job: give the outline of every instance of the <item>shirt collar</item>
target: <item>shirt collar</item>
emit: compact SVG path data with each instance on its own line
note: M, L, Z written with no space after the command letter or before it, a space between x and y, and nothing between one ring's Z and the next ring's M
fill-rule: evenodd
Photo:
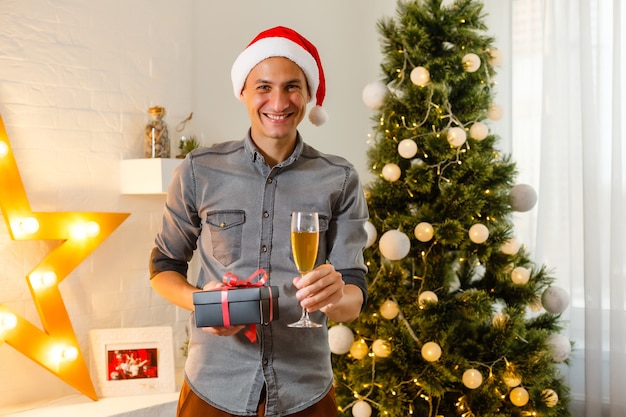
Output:
M251 130L249 129L243 141L245 150L252 163L260 163L265 164L263 156L254 143L251 137ZM297 132L296 143L294 150L290 156L284 161L278 164L277 167L282 167L290 165L296 161L302 153L304 148L304 143L302 138L299 132Z

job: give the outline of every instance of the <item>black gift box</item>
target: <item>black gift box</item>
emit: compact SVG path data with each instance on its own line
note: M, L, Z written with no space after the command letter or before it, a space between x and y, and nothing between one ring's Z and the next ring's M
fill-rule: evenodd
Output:
M230 325L251 324L266 324L279 318L278 300L279 294L278 286L260 286L258 287L232 288L221 287L215 290L198 292L193 293L193 300L195 307L195 321L197 327L224 326L223 304L227 303ZM222 292L227 297L224 302Z

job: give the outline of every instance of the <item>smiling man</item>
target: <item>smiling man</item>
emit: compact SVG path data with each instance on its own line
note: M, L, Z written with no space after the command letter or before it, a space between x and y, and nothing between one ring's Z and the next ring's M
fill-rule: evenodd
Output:
M178 405L177 417L213 416L324 417L336 416L327 326L313 329L296 329L286 326L298 319L302 308L306 308L317 323L352 321L357 317L366 299L365 267L362 253L367 237L364 227L368 214L363 192L355 168L343 158L321 153L304 142L297 129L306 114L308 103L315 97L315 105L308 117L317 126L326 120L322 106L325 95L325 79L318 52L310 42L292 29L277 26L261 33L245 48L233 65L231 73L234 95L247 105L250 127L244 139L192 151L177 169L168 191L161 229L156 238L150 261L152 287L162 296L177 305L190 310L190 338L184 381ZM243 326L195 327L193 293L220 287L225 273L246 277L258 269L267 270L269 284L279 288L280 318L257 328L255 338L248 339ZM314 270L300 278L291 254L290 237L290 213L298 210L319 212L320 221L319 246ZM200 258L200 271L194 287L187 279L188 263L194 254Z

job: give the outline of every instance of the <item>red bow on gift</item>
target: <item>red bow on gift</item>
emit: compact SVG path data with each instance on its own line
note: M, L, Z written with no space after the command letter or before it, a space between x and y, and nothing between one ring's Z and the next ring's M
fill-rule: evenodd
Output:
M264 286L267 280L268 276L267 272L263 269L258 269L245 280L239 280L237 276L231 272L227 272L223 277L223 282L226 288L220 287L223 290L227 290L237 288L256 287L260 287ZM228 301L228 291L221 291L222 311L224 326L230 326L230 315ZM251 324L244 332L245 336L249 339L251 343L256 342L256 324Z

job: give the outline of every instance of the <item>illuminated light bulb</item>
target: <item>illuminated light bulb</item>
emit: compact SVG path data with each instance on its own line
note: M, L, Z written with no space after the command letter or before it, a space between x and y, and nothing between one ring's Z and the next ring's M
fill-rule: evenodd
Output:
M17 317L15 314L9 313L4 313L0 314L0 331L5 331L10 330L16 327L18 322Z
M4 142L0 142L0 158L5 156L8 154L9 150L9 149L8 145Z
M428 342L423 345L421 351L422 357L429 362L434 362L438 360L441 356L442 351L440 346L435 342Z
M459 147L465 143L467 138L466 132L463 128L457 127L453 127L448 130L447 135L447 140L451 146L455 147Z
M423 308L425 307L427 303L434 303L438 302L438 297L434 292L430 291L424 291L419 295L418 299L419 307Z
M421 222L416 226L414 230L414 234L417 239L422 242L427 242L432 239L434 235L434 231L433 227L430 223L426 222Z
M50 287L57 283L57 277L55 273L51 271L40 273L34 273L29 276L32 287L36 289L41 289Z
M38 231L39 229L39 223L37 219L33 217L27 217L20 221L19 225L20 229L23 232L27 234L32 234Z
M483 380L482 375L478 370L474 369L468 369L463 373L462 381L465 386L470 389L476 389L481 385Z
M391 300L387 300L381 305L380 310L380 312L382 316L386 319L391 320L398 316L399 312L399 308L397 303L395 301Z
M88 231L87 224L85 223L78 223L74 225L73 225L70 232L72 238L76 239L77 240L83 240L87 238L88 236Z
M388 357L391 353L392 348L389 342L381 339L377 339L373 344L372 347L373 354L377 356L377 357L384 358Z
M99 235L100 231L100 227L98 223L94 221L89 221L91 222L87 222L85 226L86 230L87 236L92 237Z
M523 407L528 403L529 399L529 395L526 389L522 387L518 387L513 389L509 395L511 402L515 405L519 407Z
M515 284L522 285L526 284L529 280L530 276L530 271L526 268L521 266L517 266L519 267L514 268L511 274L511 279Z
M76 347L72 346L68 346L64 348L63 348L61 352L61 358L66 361L73 361L77 359L78 355L78 350Z
M481 223L477 223L472 226L469 230L469 237L472 242L479 244L484 243L488 239L489 235L489 231L487 227Z

